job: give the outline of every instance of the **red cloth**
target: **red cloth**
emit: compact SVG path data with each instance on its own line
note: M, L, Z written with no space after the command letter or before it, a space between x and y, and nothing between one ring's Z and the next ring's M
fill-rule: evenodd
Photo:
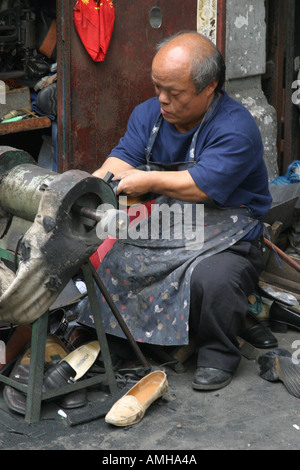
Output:
M78 0L74 9L74 23L78 34L85 48L93 60L97 62L103 61L107 52L113 30L115 17L115 11L112 0L102 0L98 1L92 0Z
M130 220L130 227L141 220L150 216L152 211L152 206L155 202L155 200L151 200L146 202L146 203L132 209L133 208L127 210ZM101 244L96 251L91 255L90 260L96 270L97 270L106 254L113 246L117 239L110 236L108 236Z

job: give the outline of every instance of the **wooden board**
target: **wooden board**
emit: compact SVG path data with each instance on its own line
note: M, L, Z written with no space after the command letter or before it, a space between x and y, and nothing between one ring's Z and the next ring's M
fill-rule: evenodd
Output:
M6 104L0 104L0 117L1 119L8 113L13 110L26 109L27 111L31 111L31 106L30 91L29 87L22 87L6 92L6 100L5 98Z
M51 122L50 118L46 117L32 117L15 122L7 123L0 123L0 135L15 133L19 132L28 131L44 128L51 127Z

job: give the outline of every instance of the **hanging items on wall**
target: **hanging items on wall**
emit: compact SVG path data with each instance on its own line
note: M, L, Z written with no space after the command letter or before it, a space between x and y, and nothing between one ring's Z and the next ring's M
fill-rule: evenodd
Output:
M104 60L108 49L113 30L115 17L115 11L112 0L78 0L74 8L74 23L78 34L84 46L88 53L95 62L99 62Z

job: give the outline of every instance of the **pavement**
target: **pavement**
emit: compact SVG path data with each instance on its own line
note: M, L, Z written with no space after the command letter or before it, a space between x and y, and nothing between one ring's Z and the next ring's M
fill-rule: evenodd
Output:
M68 417L62 417L59 413L60 407L55 403L43 403L40 421L32 424L26 423L23 416L10 411L3 399L3 383L0 389L0 449L5 450L93 450L101 451L102 459L97 461L104 464L122 463L133 467L137 462L154 463L155 458L162 459L166 458L179 459L186 455L191 463L200 463L199 450L300 450L300 414L299 399L291 395L282 382L268 382L260 377L256 360L243 357L232 382L226 387L216 391L205 392L193 391L191 384L194 372L196 358L193 354L184 364L184 369L178 372L168 365L164 367L168 377L169 389L165 397L159 399L149 407L143 419L133 426L115 427L106 423L101 410L109 405L112 398L107 391L95 386L88 391L88 404L81 409L65 411ZM279 347L296 354L300 346L300 331L290 330L286 334L274 333L278 340ZM83 418L89 410L92 420L71 425L70 421ZM120 461L130 455L135 461ZM159 463L183 463L177 460L177 462L160 460ZM154 367L160 366L150 358ZM267 350L258 350L261 354ZM123 387L119 393L125 393Z

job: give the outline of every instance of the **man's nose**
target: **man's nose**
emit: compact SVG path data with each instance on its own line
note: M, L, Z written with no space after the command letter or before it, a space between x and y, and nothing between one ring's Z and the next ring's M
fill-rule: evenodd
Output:
M169 104L170 102L169 94L164 90L160 90L158 93L158 99L161 105L162 104Z

